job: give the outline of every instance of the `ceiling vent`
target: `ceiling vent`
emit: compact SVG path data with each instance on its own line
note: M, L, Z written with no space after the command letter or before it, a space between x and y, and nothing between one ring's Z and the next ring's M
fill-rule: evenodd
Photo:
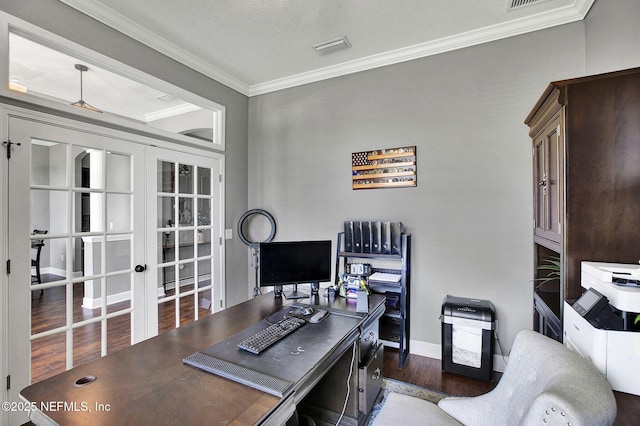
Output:
M351 47L351 45L345 35L339 38L318 44L313 47L318 55L326 55L334 52L340 50L345 49Z
M172 101L176 99L175 96L174 96L167 94L162 94L154 97L157 100L168 102Z
M510 0L510 5L509 10L515 9L521 7L543 2L548 0Z

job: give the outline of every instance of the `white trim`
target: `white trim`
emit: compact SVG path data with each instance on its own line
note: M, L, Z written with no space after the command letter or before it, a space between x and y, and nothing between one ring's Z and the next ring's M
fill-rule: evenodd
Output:
M121 292L110 295L107 295L106 305L110 305L116 303L123 302L131 299L131 291L124 291L126 292ZM83 297L82 308L91 309L96 309L102 307L102 300L100 297L94 298Z
M212 112L213 116L214 142L208 142L180 134L156 128L106 112L97 117L95 113L27 93L22 93L10 90L6 84L0 84L0 95L23 102L27 102L60 111L72 115L113 126L128 128L137 135L146 134L166 140L171 140L181 145L187 144L207 149L225 151L225 136L226 108L222 105L168 82L155 77L114 59L99 53L38 27L0 10L0 44L3 48L4 57L0 59L0 81L9 81L9 69L8 56L10 31L43 45L54 49L78 59L83 60L124 77L148 86Z
M166 149L198 155L206 154L207 157L219 159L224 159L226 154L218 152L206 150L204 147L183 145L177 142L140 134L135 132L129 132L125 130L121 130L82 121L78 121L71 118L63 117L50 113L39 112L26 107L10 105L5 103L0 98L0 112L4 112L7 116L27 120L83 131L91 134L134 143L145 146L153 146Z
M448 37L350 61L339 64L262 83L251 85L249 91L249 97L350 74L430 56L503 39L565 24L583 20L595 0L576 0L574 5L487 27Z
M122 15L115 12L101 3L93 0L59 0L69 6L87 15L164 54L192 68L245 95L249 93L249 86L243 82L182 49L169 41L161 38L145 28Z
M169 108L163 110L145 114L144 117L147 122L173 117L177 115L183 114L195 111L202 109L202 108L195 105L189 104L185 104Z
M266 82L250 85L235 78L179 48L169 41L154 34L127 18L106 7L95 0L59 0L64 3L93 18L222 83L250 97L353 73L433 55L498 40L539 30L582 20L596 0L575 0L572 5L480 29L363 58Z
M195 277L188 277L190 278L185 278L180 280L180 287L191 285L195 284ZM175 281L168 281L166 285L165 285L168 290L174 290L175 288ZM198 276L199 279L207 280L211 280L211 274L209 273L207 274L203 274ZM159 292L159 294L164 294L164 292ZM158 289L162 288L163 287L158 287Z
M441 359L441 345L422 341L410 339L410 353L418 355L435 359Z
M0 153L3 157L0 161L0 222L3 226L0 226L0 264L5 266L8 256L8 229L6 225L8 220L8 195L7 186L8 162L6 159L6 153L4 149L0 149ZM4 348L0 352L0 377L5 378L9 375L9 353L8 349L4 349L9 347L9 336L8 323L9 307L7 297L2 297L0 300L0 347ZM0 114L0 123L1 141L8 141L8 118L6 114ZM4 270L0 275L0 294L4 295L8 295L8 277ZM1 387L2 391L0 393L2 401L9 401L8 392L5 382ZM0 413L0 424L8 424L8 411L2 410Z
M442 359L441 345L417 340L410 339L410 354L413 354L430 358L440 360ZM505 355L504 357L500 354L493 354L493 371L504 372L506 365L508 362L508 356Z

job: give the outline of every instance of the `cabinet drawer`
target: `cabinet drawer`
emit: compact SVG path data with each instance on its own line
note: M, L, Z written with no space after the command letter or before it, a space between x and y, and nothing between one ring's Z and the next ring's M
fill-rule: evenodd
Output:
M383 378L382 372L383 366L384 345L377 344L366 364L359 369L359 410L366 415L370 412L382 388Z
M362 335L359 340L359 355L358 360L361 365L368 362L368 357L373 350L374 346L378 344L379 334L378 323L377 321L365 329Z

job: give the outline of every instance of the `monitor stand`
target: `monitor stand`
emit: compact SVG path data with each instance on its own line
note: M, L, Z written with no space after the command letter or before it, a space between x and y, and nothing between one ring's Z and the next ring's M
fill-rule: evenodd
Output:
M298 291L298 284L294 285L294 290L288 293L287 292L283 292L285 299L297 299L308 298L309 296L310 295L304 292Z

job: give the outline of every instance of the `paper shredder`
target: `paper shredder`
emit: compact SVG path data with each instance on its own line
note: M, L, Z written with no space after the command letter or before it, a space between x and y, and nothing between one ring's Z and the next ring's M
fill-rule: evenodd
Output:
M493 333L495 326L495 309L491 301L458 297L447 295L443 300L441 320L442 334L442 371L459 374L483 380L491 381L493 376L493 354L494 350Z

